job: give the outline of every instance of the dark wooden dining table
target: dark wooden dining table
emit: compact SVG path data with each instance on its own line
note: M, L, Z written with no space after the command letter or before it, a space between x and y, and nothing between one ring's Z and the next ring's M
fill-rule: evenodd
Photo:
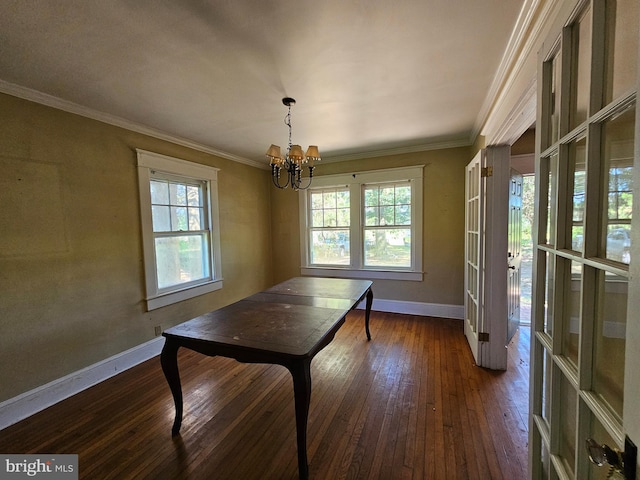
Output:
M293 380L299 475L300 479L307 479L309 474L306 445L307 441L307 425L311 393L310 365L314 356L330 343L339 329L345 322L346 315L366 298L365 327L367 339L371 339L369 327L370 312L373 299L372 282L368 280L304 277L296 277L219 309L200 316L164 331L165 344L161 353L161 365L174 399L176 413L171 435L178 435L182 423L183 401L177 358L179 348L184 347L209 356L223 356L247 363L279 364L287 368L291 373Z

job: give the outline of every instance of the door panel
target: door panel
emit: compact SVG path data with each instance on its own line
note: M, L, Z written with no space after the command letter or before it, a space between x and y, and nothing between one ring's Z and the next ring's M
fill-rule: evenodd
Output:
M505 370L507 366L507 332L508 328L507 293L507 270L506 253L508 249L508 235L510 159L510 146L491 146L480 151L466 169L466 237L465 270L465 332L477 365L491 369Z
M484 195L482 176L482 170L485 159L484 151L480 151L476 156L466 167L466 175L465 194L466 198L465 217L465 313L464 332L477 365L481 365L481 351L482 345L479 341L479 334L482 330L483 266L483 243Z
M609 464L600 468L589 461L587 438L623 451L626 435L637 445L640 440L640 417L638 403L640 380L636 366L640 364L640 323L636 319L640 303L637 257L640 235L631 211L639 206L633 188L640 183L636 97L638 81L636 63L640 33L640 9L637 0L586 0L582 2L567 2L559 20L567 20L561 31L552 32L539 55L536 175L536 197L532 321L530 465L531 478L595 479L607 477ZM632 69L624 72L620 60L626 54Z

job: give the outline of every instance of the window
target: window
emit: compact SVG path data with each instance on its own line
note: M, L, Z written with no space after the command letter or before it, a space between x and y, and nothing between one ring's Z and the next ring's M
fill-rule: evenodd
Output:
M147 302L147 309L151 310L222 288L220 265L217 195L217 169L144 151L138 150L138 166Z
M364 260L364 266L393 267L411 267L411 182L397 184L387 183L376 185L367 185L363 186L364 196Z
M350 190L346 188L340 188L320 189L309 192L310 200L310 219L311 223L310 234L310 264L339 265L350 265Z
M422 280L422 185L423 166L417 166L358 173L349 175L331 175L315 177L311 188L300 192L302 274L335 276L338 270L340 276L412 280Z

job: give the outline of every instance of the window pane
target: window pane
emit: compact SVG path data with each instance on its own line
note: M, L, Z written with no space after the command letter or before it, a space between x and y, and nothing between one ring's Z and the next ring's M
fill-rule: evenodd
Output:
M635 109L631 108L603 124L603 189L609 193L603 203L603 214L606 227L603 252L606 258L624 263L629 264L631 254L630 225L632 217L633 183L632 184L635 119Z
M563 346L562 351L563 355L569 359L577 369L578 359L579 333L580 325L580 299L582 280L582 264L574 261L570 261L571 269L567 272L563 300L563 329L562 342ZM569 260L561 260L568 263Z
M571 95L572 103L572 114L570 118L570 128L573 129L585 121L588 115L589 107L591 52L591 10L589 9L574 27L572 39L574 43L572 69L572 91Z
M171 231L188 231L188 224L187 207L170 207L171 221Z
M560 51L550 62L547 66L551 78L549 83L550 87L549 98L550 109L548 121L548 141L546 147L548 147L559 140L560 112L560 97L561 61L562 57Z
M400 205L396 206L395 213L395 223L398 225L411 225L411 205Z
M336 227L337 225L337 213L335 209L325 209L324 212L323 226L330 227Z
M608 230L606 239L607 245L606 254L606 258L618 261L626 264L630 264L630 242L630 230L628 225L610 225Z
M595 392L599 394L604 401L621 420L622 418L626 342L625 340L626 330L628 283L629 279L599 270L597 280L597 293L596 320L594 344L594 364L592 384Z
M366 187L365 192L365 206L376 206L379 204L378 197L379 190L378 187Z
M169 185L170 201L170 205L187 205L186 184L180 184L171 182Z
M336 221L338 226L349 226L350 224L350 209L348 208L338 208L337 211Z
M152 212L153 232L166 232L171 231L170 212L170 208L167 206L161 206L154 205L152 208Z
M560 405L559 411L560 417L560 439L559 452L565 467L573 478L575 460L576 448L576 421L577 417L576 412L576 393L573 387L557 367L553 373L560 376L560 383L559 396L558 400Z
M546 209L546 230L545 243L551 245L555 245L556 215L557 187L557 173L558 155L556 153L547 158L542 159L543 171L547 172L547 176L548 186L546 198L547 202ZM541 194L541 198L545 199L545 196Z
M411 267L411 229L380 229L365 229L364 234L364 256L365 266L407 267Z
M343 191L337 191L336 194L337 207L340 208L347 208L347 210L350 206L350 197L349 192L350 191L347 190Z
M320 209L322 208L323 202L323 197L321 192L310 192L311 198L311 208L315 210Z
M380 221L380 225L395 225L395 209L393 205L389 206L384 206L380 207L380 215L381 217Z
M380 195L380 205L391 205L395 204L395 202L394 187L384 187L386 188L381 188Z
M311 233L311 243L310 260L311 264L338 265L350 265L350 234L349 230L344 230L332 229L330 230L313 230Z
M336 202L336 195L335 191L327 191L323 193L323 208L328 209L335 209L337 205Z
M323 225L323 214L322 210L313 210L311 215L312 215L311 227L322 227Z
M151 180L150 184L151 200L152 204L156 204L169 205L169 187L168 182L164 181L155 180Z
M155 239L158 287L160 289L207 278L209 277L208 244L206 234L195 235L168 237L160 237Z
M542 416L546 421L549 425L551 421L551 410L550 406L551 388L551 373L553 364L550 356L546 349L544 351L543 357L542 400Z
M368 226L374 226L379 225L378 207L365 207L365 225Z
M640 17L638 0L606 0L606 39L605 43L606 53L604 100L604 105L608 104L613 100L634 87L636 79L638 39L638 31L640 27L638 23Z
M571 143L569 151L569 173L573 172L573 178L569 177L573 187L569 190L573 190L572 199L572 218L570 223L571 229L571 249L581 252L583 251L583 234L585 198L585 180L586 170L585 166L586 154L586 138Z
M396 189L396 204L411 204L411 186L397 186Z
M202 206L201 193L201 187L193 185L189 185L185 188L187 188L187 202L189 206L196 207Z
M545 252L547 259L545 266L545 298L543 315L544 313L544 331L551 336L553 332L553 300L555 281L555 256Z
M188 228L190 231L199 230L203 230L203 208L191 207L187 209L188 213L189 223Z

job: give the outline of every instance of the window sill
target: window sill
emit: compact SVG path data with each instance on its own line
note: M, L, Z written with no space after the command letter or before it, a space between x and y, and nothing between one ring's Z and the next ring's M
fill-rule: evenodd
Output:
M146 299L147 305L147 311L153 310L175 303L218 290L222 288L223 284L222 279L209 282L208 283L169 293L149 298Z
M301 267L301 274L305 275L323 277L335 277L337 276L346 278L369 279L399 280L412 281L423 281L423 272L392 271L374 270L355 270L343 268L313 267Z

